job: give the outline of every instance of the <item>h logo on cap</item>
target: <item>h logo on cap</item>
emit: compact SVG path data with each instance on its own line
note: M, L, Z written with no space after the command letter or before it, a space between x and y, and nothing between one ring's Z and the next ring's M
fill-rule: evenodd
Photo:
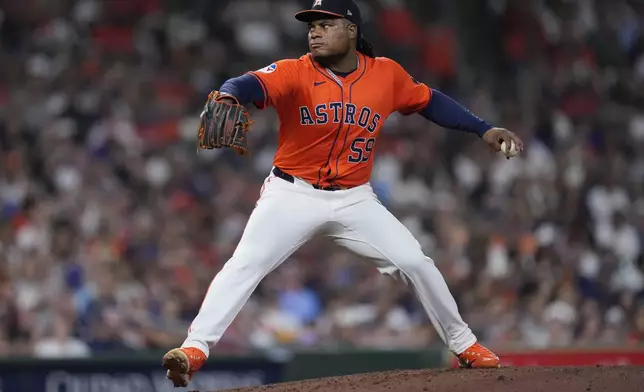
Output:
M322 4L322 0L315 0L315 3L314 1L313 7L320 6L321 8Z

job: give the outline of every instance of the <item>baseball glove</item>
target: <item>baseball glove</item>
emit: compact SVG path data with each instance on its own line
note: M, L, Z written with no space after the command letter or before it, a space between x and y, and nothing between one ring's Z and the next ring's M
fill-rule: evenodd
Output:
M198 132L198 148L207 150L225 147L233 148L239 155L243 155L249 152L246 135L252 122L247 110L240 104L222 100L224 98L233 98L229 96L223 96L217 91L212 91L208 96L204 109L201 115L201 121Z

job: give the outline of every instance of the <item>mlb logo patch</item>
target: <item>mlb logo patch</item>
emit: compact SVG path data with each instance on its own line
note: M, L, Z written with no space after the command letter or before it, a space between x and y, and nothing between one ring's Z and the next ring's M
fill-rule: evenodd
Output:
M267 74L271 73L275 71L277 67L277 64L274 63L270 65L257 71L258 72Z
M314 1L313 7L319 6L320 8L322 5L322 0L315 0L315 3Z

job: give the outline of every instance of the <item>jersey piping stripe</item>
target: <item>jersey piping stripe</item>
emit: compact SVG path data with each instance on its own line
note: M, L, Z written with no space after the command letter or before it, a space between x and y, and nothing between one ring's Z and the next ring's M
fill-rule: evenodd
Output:
M332 144L325 164L319 168L318 173L318 180L316 184L318 186L320 186L322 170L329 165L331 159L332 153L342 128L344 124L344 109L343 113L341 121L336 133L334 140ZM342 107L344 108L344 95L343 86L336 81L328 75L323 72L317 66L309 54L309 58L315 70L338 86L341 90L342 100Z
M330 182L334 181L338 177L339 171L339 161L345 148L347 139L350 133L351 125L349 124L343 140L342 148L339 153L336 159L336 172L335 176L328 181ZM349 103L352 103L352 87L363 77L366 72L367 67L367 63L364 59L361 62L363 65L362 73L358 77L357 79L352 82L349 86Z
M263 80L258 76L254 73L249 73L258 80L264 93L264 99L263 106L264 108L268 107L269 101L269 93L267 88Z

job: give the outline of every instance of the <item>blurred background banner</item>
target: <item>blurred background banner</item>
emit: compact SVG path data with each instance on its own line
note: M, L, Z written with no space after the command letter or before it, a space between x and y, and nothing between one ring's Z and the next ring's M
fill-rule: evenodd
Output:
M39 360L83 359L92 373L111 373L115 363L93 361L125 352L128 359L180 345L210 282L234 250L271 165L277 139L277 118L272 110L253 112L252 160L240 159L228 151L195 152L196 120L208 92L232 77L306 52L306 28L292 15L312 2L291 0L0 0L0 355L12 364L18 356L39 385L30 391L44 391L51 363ZM490 122L517 132L527 144L525 156L508 161L490 152L476 137L442 129L418 116L390 116L378 141L372 184L382 202L409 228L446 278L462 314L479 338L493 349L548 350L620 350L641 347L644 342L644 43L644 2L635 0L359 0L366 21L365 32L378 54L398 60L417 79L452 96ZM261 352L326 352L340 349L421 352L405 364L419 366L443 347L417 301L406 288L378 274L372 266L318 238L300 250L262 283L213 352L217 357ZM241 379L257 368L262 382L283 377L273 367L225 367L221 368ZM154 382L161 357L133 365L132 372ZM323 367L338 372L353 362L335 358ZM18 382L1 366L3 382ZM509 356L511 363L524 363L522 357ZM451 365L441 353L439 364Z
M166 380L164 369L160 368L157 356L142 354L134 356L115 356L85 360L74 359L60 360L42 360L38 361L28 360L0 360L0 385L3 392L37 391L48 392L155 392L186 391L186 388L176 389ZM191 388L199 390L218 390L260 385L279 382L284 379L281 363L258 357L247 358L212 358L199 374L195 376Z
M601 365L605 366L626 365L636 365L640 366L644 365L644 350L639 349L601 349L543 350L539 350L531 352L522 351L516 352L503 352L504 363L508 366L588 366Z

